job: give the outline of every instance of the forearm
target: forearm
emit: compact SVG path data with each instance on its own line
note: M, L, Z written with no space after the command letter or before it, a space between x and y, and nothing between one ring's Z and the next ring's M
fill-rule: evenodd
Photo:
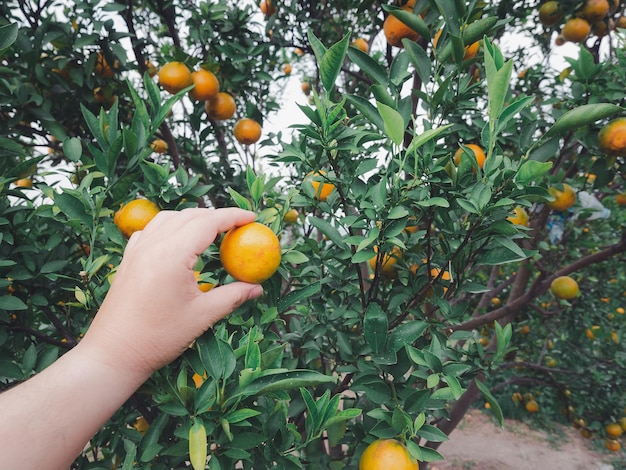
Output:
M86 344L81 343L41 373L22 384L0 395L0 467L15 470L59 469L66 470L95 433L132 394L147 377L136 374L129 374L120 369L104 365L95 352Z

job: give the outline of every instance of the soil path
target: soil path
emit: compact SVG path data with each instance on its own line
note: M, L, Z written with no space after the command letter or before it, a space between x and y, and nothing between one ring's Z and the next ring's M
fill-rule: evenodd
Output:
M575 429L562 427L562 436L550 435L546 432L534 430L522 422L513 420L505 420L504 428L500 428L489 415L477 410L472 410L466 416L460 425L452 432L450 441L444 442L438 450L446 460L431 464L431 470L587 470L626 470L626 454L611 455L594 451L589 440L584 439ZM623 465L613 466L611 460L619 456L624 457Z

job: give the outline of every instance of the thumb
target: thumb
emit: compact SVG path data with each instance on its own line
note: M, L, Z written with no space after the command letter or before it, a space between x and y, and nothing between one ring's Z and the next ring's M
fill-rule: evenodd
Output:
M258 297L263 294L263 289L261 285L242 282L235 282L217 287L197 298L197 303L194 310L198 311L200 315L203 315L206 322L205 326L205 330L227 315L247 301Z

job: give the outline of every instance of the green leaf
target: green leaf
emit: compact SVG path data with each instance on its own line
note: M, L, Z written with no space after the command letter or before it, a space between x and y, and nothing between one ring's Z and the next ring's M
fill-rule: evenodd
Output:
M411 11L408 11L399 7L386 4L382 4L382 9L393 15L403 23L421 36L427 39L430 39L430 30L428 26L420 16L415 14Z
M315 371L305 370L294 370L288 371L280 368L278 371L269 370L264 372L263 374L244 389L241 393L246 396L255 395L262 395L270 392L290 390L298 388L314 386L326 383L336 382L336 377L327 376Z
M354 47L353 48L349 48L347 54L351 61L360 67L362 71L370 77L381 86L386 87L388 86L388 77L383 67L368 54Z
M417 433L418 435L428 441L433 442L443 442L449 440L448 436L444 433L438 428L434 426L428 424L424 424Z
M197 339L196 343L202 363L206 370L208 375L217 380L224 378L228 378L234 371L236 363L236 358L231 346L221 339L216 337L213 330L209 330L203 335Z
M249 200L239 193L234 189L230 187L229 186L228 191L231 196L231 197L238 207L247 210L252 210L252 206Z
M80 139L75 137L71 138L66 138L63 142L62 148L65 155L68 159L75 162L79 161L82 155L82 148L81 144Z
M318 280L300 289L295 290L290 292L286 295L281 298L278 302L278 311L281 313L285 312L290 306L300 302L305 299L306 299L319 292L321 288L321 282L322 281Z
M224 416L224 417L229 423L234 424L241 422L247 419L263 414L259 411L247 408L242 408L244 409L239 409L232 412Z
M479 40L484 36L491 33L494 27L498 21L498 17L486 17L473 22L467 25L462 32L462 37L464 46L470 45ZM447 62L453 54L453 46L451 42L449 42L438 55L438 59L442 62ZM486 49L488 49L488 45L486 40ZM488 55L486 51L485 56Z
M10 295L6 295L4 296L0 296L0 310L12 311L19 310L25 310L29 307L20 299L14 296Z
M423 145L436 137L447 129L453 125L451 124L447 124L442 126L435 129L429 129L415 136L407 149L407 152L412 152L416 150Z
M324 53L320 66L320 77L323 87L329 92L333 90L335 82L343 64L349 46L350 32L342 38L342 40L332 46Z
M529 184L527 183L535 182L542 176L551 169L553 165L552 162L541 162L534 160L526 160L520 167L515 177L515 181L521 184Z
M364 317L364 334L366 342L372 347L374 353L378 354L382 352L387 341L388 319L386 314L377 303L373 302L369 304Z
M595 104L585 104L564 113L544 135L543 138L546 138L556 134L561 134L568 131L589 125L597 121L611 116L624 110L622 107L608 103L597 103Z
M318 64L321 64L323 57L327 50L323 43L318 39L310 28L307 31L307 36L310 44L312 48Z
M373 124L379 129L384 132L385 128L385 124L382 117L374 105L370 101L363 97L355 95L347 95L347 101L353 105L365 118Z
M85 206L82 201L65 191L54 195L54 202L65 215L71 220L80 220L86 227L91 227L93 221L91 216L87 212Z
M432 69L431 61L428 55L420 45L412 41L407 40L402 42L410 60L423 83L427 83L429 82Z
M137 451L137 447L135 443L127 439L123 439L124 447L126 454L126 456L123 463L122 470L133 470L136 459Z
M441 197L433 197L431 198L419 201L415 201L417 205L421 206L422 207L429 207L434 206L446 208L450 207L450 206L449 202L445 199Z
M503 426L503 414L501 408L499 404L495 398L491 393L486 385L482 382L475 378L474 382L491 407L490 409L495 416L498 422L501 427Z
M320 218L314 217L309 217L307 220L311 225L319 230L323 234L336 244L338 248L344 250L349 249L343 239L343 237L336 228L326 221Z
M404 120L398 111L389 106L377 101L377 107L384 123L384 132L396 145L400 146L403 141L405 126Z
M0 56L16 41L18 34L18 23L11 23L0 27Z

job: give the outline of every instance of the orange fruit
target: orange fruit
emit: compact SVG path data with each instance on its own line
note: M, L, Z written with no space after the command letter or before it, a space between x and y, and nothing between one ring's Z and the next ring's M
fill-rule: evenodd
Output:
M394 439L378 439L369 445L362 454L359 463L359 470L419 470L419 466L417 462L412 459L403 443Z
M619 423L615 422L614 422L605 426L606 435L612 438L618 438L622 435L623 431L622 428Z
M365 53L369 53L369 45L367 41L362 38L358 38L354 40L353 45L355 47Z
M233 133L238 142L244 145L250 145L256 143L260 139L262 132L261 125L256 121L250 118L243 118L237 121L233 129Z
M470 60L474 58L477 54L480 46L480 44L478 41L466 46L465 47L465 53L463 57L463 60Z
M301 87L302 90L304 94L308 96L309 95L311 91L311 87L310 83L306 82L302 82Z
M622 16L616 20L615 24L615 28L619 28L626 29L626 16Z
M115 213L114 219L114 223L125 237L129 238L134 232L143 230L148 223L153 219L160 210L158 206L150 200L144 199L136 199L124 205Z
M550 208L557 211L564 211L569 209L575 204L576 200L576 195L571 186L567 184L563 184L563 190L560 190L553 186L548 189L551 196L555 198L555 200L547 203Z
M321 201L326 201L329 196L333 191L335 189L335 185L328 183L321 183L322 178L326 173L322 170L316 172L312 172L306 175L304 182L311 184L314 190L315 194L315 198Z
M216 96L205 103L205 111L209 117L215 120L226 120L231 118L234 116L236 109L235 99L229 94L225 92L219 92Z
M151 148L157 153L162 154L166 153L168 150L168 145L166 141L162 139L155 139L151 144Z
M191 72L186 65L180 62L174 61L165 64L158 72L159 83L165 90L172 94L177 93L183 89L192 85L193 81Z
M538 403L534 400L529 400L525 405L525 409L530 413L535 413L539 411L539 407Z
M563 17L563 13L558 2L553 0L551 0L542 4L539 9L538 13L539 17L539 21L546 27L553 26L557 24L561 21Z
M598 143L601 151L610 156L626 156L626 118L622 117L612 120L604 126L601 129L598 134Z
M279 267L281 259L281 250L278 238L270 228L258 222L248 224L228 230L220 245L220 257L223 267L231 276L240 281L252 283L260 283L270 278Z
M590 23L594 23L603 19L607 16L610 7L608 0L586 0L581 11L580 10L580 15Z
M573 299L578 296L579 292L579 287L577 282L572 278L568 276L559 276L552 281L551 286L551 291L556 298L560 299L569 300Z
M276 7L272 4L271 0L262 0L259 5L259 7L264 15L267 17L274 15L276 12Z
M297 210L293 209L292 209L285 213L283 220L288 223L295 223L298 221L298 217L299 215Z
M23 178L21 178L16 180L14 183L15 186L21 188L32 188L33 186L33 182L31 178L27 177Z
M590 23L586 19L574 17L567 20L563 28L561 33L564 39L568 41L577 43L582 42L588 37L591 31L591 27Z
M194 273L196 280L198 284L198 289L203 292L207 292L214 288L215 284L207 282L203 282L201 279L201 275L200 271L194 271Z
M135 421L133 425L134 430L135 429L143 435L145 435L150 426L150 424L146 418L142 416L139 416Z
M217 77L210 71L204 69L200 69L191 73L192 82L195 86L189 92L190 99L191 98L198 101L206 101L212 99L218 94L220 86Z
M402 253L399 248L396 246L393 247L389 253L384 253L382 257L379 273L385 277L392 278L396 277L397 273L397 267L396 265L398 261L402 256ZM376 266L378 255L376 255L369 260L369 264L372 272L376 272ZM378 252L378 247L374 247L374 251Z
M479 167L482 169L483 168L486 156L483 150L479 145L475 144L465 144L465 146L471 149L474 153L474 155ZM456 152L454 156L454 161L457 166L460 164L461 158L464 153L464 149L460 147Z
M614 439L607 439L605 443L605 447L609 450L615 452L619 451L621 447L621 445L619 441Z
M117 95L113 94L113 93L109 87L101 88L103 87L98 87L94 89L94 100L99 103L104 103L105 107L109 107L113 105L113 104L117 99Z
M196 389L200 388L206 379L207 375L206 370L202 376L200 374L196 373L192 376L192 379L196 388Z
M519 329L519 333L524 335L529 334L531 330L529 325L524 325Z
M626 192L622 192L624 193L617 194L615 198L616 203L621 206L626 206Z
M98 51L97 56L96 64L94 70L96 74L103 78L112 78L114 75L114 70L110 67L101 51L100 53ZM116 61L114 65L117 65L117 61Z
M593 23L591 33L598 37L603 37L608 34L609 30L613 29L614 26L612 18L608 22L605 20L598 21Z
M518 206L513 209L513 214L506 219L514 224L518 225L527 226L528 224L529 218L528 214L524 208L520 206Z
M389 14L384 22L383 27L384 34L388 43L392 46L403 48L402 39L406 38L412 41L417 41L420 36L417 32L412 29L393 15ZM409 7L404 7L404 11L413 11Z
M624 314L626 311L623 307L617 307L616 310L617 313L620 314Z
M286 64L283 69L284 74L286 75L290 75L292 71L292 66L290 64Z

